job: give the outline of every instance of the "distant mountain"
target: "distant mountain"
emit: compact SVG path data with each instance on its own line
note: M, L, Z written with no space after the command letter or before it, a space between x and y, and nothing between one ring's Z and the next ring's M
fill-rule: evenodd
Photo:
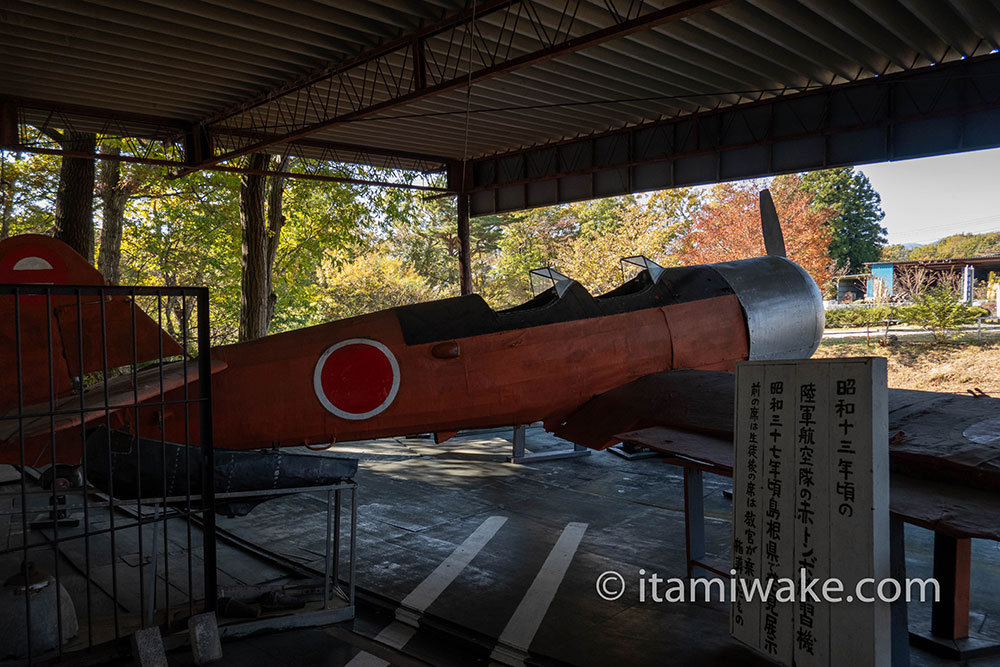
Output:
M933 243L925 244L918 244L914 243L889 245L883 248L881 258L886 261L898 261L922 259L939 259L1000 254L1000 232L977 234L958 234L949 236Z

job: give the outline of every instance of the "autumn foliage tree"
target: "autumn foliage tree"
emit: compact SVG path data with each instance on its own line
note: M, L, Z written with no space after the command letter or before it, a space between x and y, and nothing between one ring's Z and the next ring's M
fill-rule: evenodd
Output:
M677 256L685 264L695 264L731 261L765 254L759 210L759 191L768 185L760 180L714 185L701 207L694 212L691 224ZM833 212L813 205L811 194L799 187L801 180L796 174L774 178L770 186L783 231L788 257L802 266L823 289L831 279L830 232L827 223Z
M583 225L581 230L566 243L561 244L556 253L555 266L567 275L579 281L593 294L600 294L615 289L623 282L620 259L624 257L643 255L661 264L670 265L673 248L685 231L690 213L697 205L697 195L693 190L681 188L656 192L644 197L621 198L608 217L597 224Z

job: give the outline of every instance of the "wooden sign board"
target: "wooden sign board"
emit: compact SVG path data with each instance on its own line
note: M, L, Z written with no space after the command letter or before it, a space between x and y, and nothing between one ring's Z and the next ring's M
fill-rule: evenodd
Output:
M876 597L876 583L889 577L889 499L887 369L884 357L741 363L737 368L732 551L737 593L732 605L731 635L782 664L798 666L859 665L890 665L890 604L856 600L857 584L868 577L876 581L861 588L865 597ZM830 579L840 580L843 592L828 589L840 602L824 601L823 586ZM769 599L761 600L770 580Z

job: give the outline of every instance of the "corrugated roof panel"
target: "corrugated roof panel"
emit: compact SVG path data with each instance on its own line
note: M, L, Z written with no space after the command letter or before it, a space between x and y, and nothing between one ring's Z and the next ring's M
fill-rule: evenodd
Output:
M471 95L472 113L466 123L467 92L461 87L387 109L364 119L331 125L313 135L318 139L462 159L493 154L798 91L807 86L836 84L988 52L1000 44L1000 9L994 3L965 0L733 0L581 50L562 54L474 83ZM159 115L176 124L219 121L219 126L277 135L330 119L332 108L343 112L390 101L413 90L415 52L405 36L473 8L473 2L398 0L137 0L124 5L116 0L12 0L0 15L0 96L41 102L41 108L87 106L122 114ZM597 0L523 0L498 9L496 0L477 0L475 26L458 22L457 27L422 39L429 84L460 79L469 72L557 46L568 37L579 38L657 9L688 4L669 0L646 4ZM327 81L307 84L334 66L398 39L399 50L376 65L348 71L341 89ZM96 121L67 112L67 117L92 128ZM45 123L46 113L32 110L24 117ZM133 122L132 130L154 132L153 127ZM472 34L479 49L472 55L468 48Z

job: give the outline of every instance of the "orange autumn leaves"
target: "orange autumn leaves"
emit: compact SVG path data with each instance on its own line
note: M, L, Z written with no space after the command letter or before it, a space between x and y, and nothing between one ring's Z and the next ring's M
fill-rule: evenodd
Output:
M759 211L759 191L768 186L764 181L737 182L714 185L702 206L697 209L677 255L682 264L697 264L730 261L765 254ZM832 276L832 265L829 253L831 233L826 223L835 215L831 209L813 206L811 193L801 188L801 178L796 175L776 177L769 185L782 227L788 256L808 271L820 287L825 288Z

